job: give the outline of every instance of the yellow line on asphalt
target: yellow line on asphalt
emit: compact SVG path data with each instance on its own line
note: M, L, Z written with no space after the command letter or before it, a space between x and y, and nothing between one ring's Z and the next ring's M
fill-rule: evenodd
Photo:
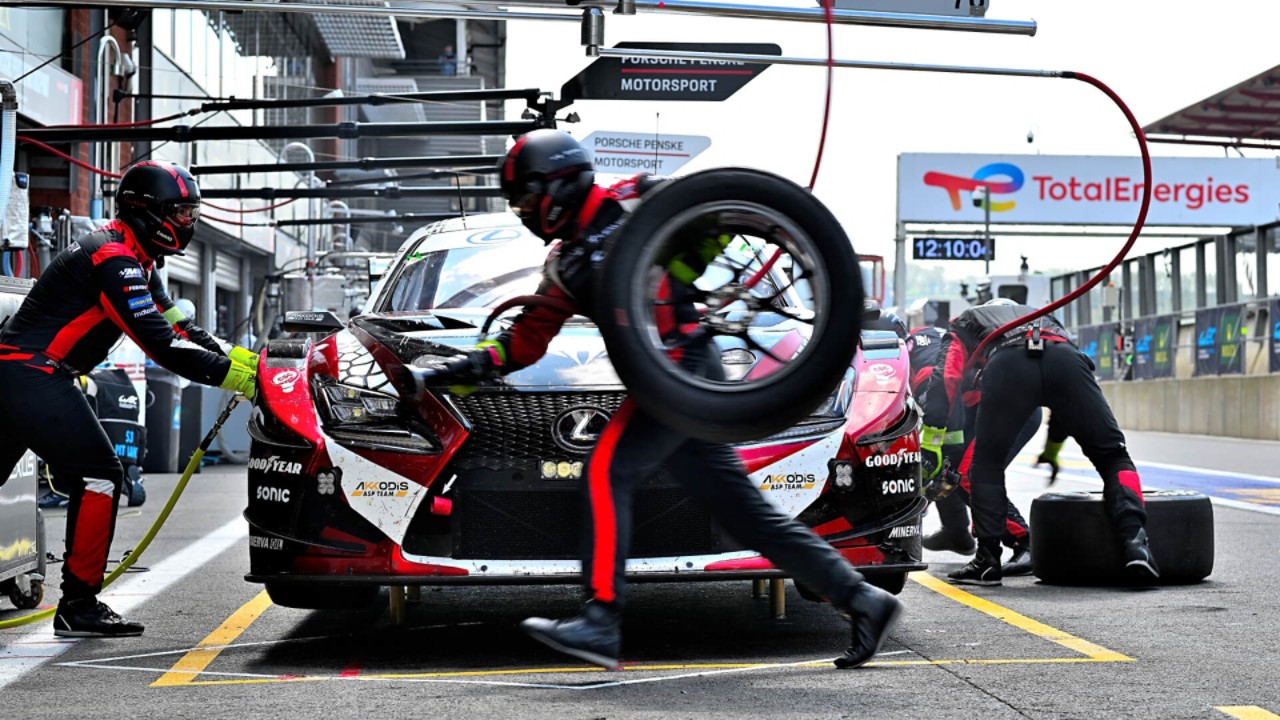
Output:
M204 671L218 656L226 646L234 642L272 603L264 590L237 610L216 629L201 641L197 647L184 655L162 676L150 685L154 687L172 687L192 684L194 677Z
M1258 706L1217 706L1215 709L1240 720L1280 720L1280 716Z
M1034 635L1044 638L1084 655L1080 658L1006 659L963 659L872 661L868 666L978 665L1113 662L1132 662L1132 658L1061 631L955 587L923 572L916 572L909 575L915 582L942 595ZM293 676L207 680L195 679L272 604L264 591L240 608L153 683L152 687L211 685L237 685L348 679L328 676ZM486 677L520 675L540 675L600 672L595 666L562 667L408 673L363 674L359 679L374 680ZM777 663L682 663L678 664L624 665L621 670L636 672L743 669L772 666ZM1270 713L1258 715L1239 715L1246 720L1280 719ZM827 662L801 664L796 667L823 667Z
M911 573L909 577L916 582L942 595L993 617L1029 633L1046 639L1087 656L1091 660L1109 662L1132 662L1132 658L1087 641L1027 617L1007 608L971 594L922 571Z
M487 671L450 671L415 673L363 674L355 678L346 678L335 676L311 676L268 678L250 678L215 680L193 680L184 686L237 685L313 681L360 680L390 680L435 679L550 674L605 673L600 668L592 666L583 667L527 668ZM900 661L875 661L868 663L866 667L964 665L1053 664L1071 664L1113 662L1110 658L1079 657L1072 658L986 659L956 659ZM632 671L742 669L775 667L778 663L708 663L698 664L630 666L621 670ZM830 667L829 661L790 665L786 667Z

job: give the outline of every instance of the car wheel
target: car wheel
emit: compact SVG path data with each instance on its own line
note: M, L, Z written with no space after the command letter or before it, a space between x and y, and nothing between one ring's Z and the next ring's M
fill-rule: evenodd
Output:
M377 599L380 587L375 585L354 585L285 583L280 584L267 582L265 588L272 602L280 606L299 609L324 610L355 610L364 609L372 605Z
M1070 585L1117 585L1126 583L1119 538L1111 523L1101 492L1051 492L1034 499L1031 507L1030 524L1034 576L1047 583ZM1214 526L1212 505L1209 498L1201 493L1186 491L1149 490L1143 493L1148 517L1146 527L1152 552L1160 571L1160 584L1182 584L1199 582L1211 574L1214 561Z
M698 172L670 181L652 192L611 238L595 288L600 307L597 320L615 370L644 412L692 437L719 442L745 441L786 429L810 414L832 391L850 365L860 336L863 302L861 272L852 245L834 215L806 189L782 177L755 170L726 168ZM696 303L706 309L696 331L727 343L725 348L709 343L714 353L733 347L753 354L755 366L742 377L714 380L673 361L659 329L672 305L661 298L670 268L681 258L698 258L710 246L712 259L704 268L694 260ZM714 237L751 242L748 254L755 259L736 261L724 253L715 258ZM760 346L760 328L794 328L795 336L768 349ZM778 284L765 277L765 269L777 274ZM708 360L719 368L720 356Z

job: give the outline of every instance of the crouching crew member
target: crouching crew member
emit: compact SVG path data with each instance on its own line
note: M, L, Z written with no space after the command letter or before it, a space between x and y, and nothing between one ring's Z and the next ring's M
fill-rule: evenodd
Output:
M1000 544L1009 515L1004 473L1011 447L1030 414L1038 407L1049 407L1060 441L1066 434L1074 437L1103 480L1106 507L1120 538L1127 574L1136 582L1152 582L1160 577L1145 534L1146 515L1139 476L1126 448L1125 439L1095 379L1091 361L1073 345L1066 330L1050 315L1019 326L991 342L974 364L981 371L976 383L982 395L978 404L970 479L971 501L978 547L972 562L948 576L958 584L1001 585ZM1033 308L999 299L965 311L952 321L942 347L942 359L935 368L932 383L949 389L948 393L931 393L927 399L922 444L930 478L939 472L940 449L948 429L950 388L961 387L963 370L980 343L999 328L1033 312Z

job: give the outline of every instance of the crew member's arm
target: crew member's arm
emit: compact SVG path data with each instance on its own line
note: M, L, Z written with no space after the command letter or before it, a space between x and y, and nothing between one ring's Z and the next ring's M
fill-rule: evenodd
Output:
M930 390L925 399L925 412L921 437L921 447L925 478L931 478L940 473L943 465L943 445L963 444L963 428L948 428L949 421L960 395L965 363L969 354L961 337L951 330L943 338L939 354L939 361L935 366L930 382Z
M1050 485L1056 481L1060 468L1059 454L1068 436L1064 423L1058 417L1058 413L1051 413L1049 421L1045 448L1038 457L1034 465L1048 464L1051 468Z
M220 385L242 392L252 387L252 378L247 382L234 369L239 366L226 357L209 351L178 335L161 313L144 278L144 272L136 260L121 247L121 252L95 257L95 269L100 290L100 304L107 317L119 327L159 365L195 382L208 385ZM235 387L226 386L230 381Z
M511 372L533 364L545 354L551 341L559 332L566 321L576 313L576 307L564 290L544 279L536 296L546 299L545 303L531 303L517 317L509 329L499 334L495 339L482 341L474 350L429 368L419 369L405 366L416 393L428 387L448 387L454 394L465 395L474 390L475 383Z
M213 336L195 323L193 319L187 318L168 295L158 273L153 272L149 284L149 289L157 307L177 335L189 340L211 352L231 358L233 361L256 368L258 363L258 356L249 349L237 346Z
M924 425L932 427L945 428L962 391L964 366L968 358L969 353L963 340L953 330L943 336L938 362L934 367L929 386L930 390L925 399Z

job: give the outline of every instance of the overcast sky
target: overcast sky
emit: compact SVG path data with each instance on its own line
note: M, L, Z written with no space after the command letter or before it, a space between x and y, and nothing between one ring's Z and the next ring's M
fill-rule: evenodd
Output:
M1275 32L1280 28L1280 1L1268 0L1122 0L1118 2L1078 2L1067 0L992 0L988 18L1037 21L1035 37L841 26L835 30L835 56L844 59L1081 71L1093 75L1117 91L1143 126L1280 63ZM837 68L831 128L816 193L840 217L859 252L893 256L897 155L914 152L1031 153L1085 155L1137 155L1137 148L1125 119L1104 95L1082 82L1060 79L996 77ZM566 128L580 138L598 130L710 136L712 145L680 172L732 164L766 168L807 185L817 150L825 79L823 68L773 66L724 103L580 101L574 107L583 122ZM790 56L825 57L825 27L810 24L653 14L625 17L606 15L606 45L625 40L708 42L774 42ZM577 23L510 22L507 86L555 89L589 63L580 46ZM1030 254L1032 268L1090 267L1102 264L1115 252L1119 239L1058 240L1044 239L1002 240L993 272L1016 272L1019 254ZM1222 150L1152 144L1152 154L1222 157ZM1139 249L1153 250L1169 241L1144 241ZM779 1L766 4L810 7L814 4ZM980 263L960 263L965 270L980 271Z

